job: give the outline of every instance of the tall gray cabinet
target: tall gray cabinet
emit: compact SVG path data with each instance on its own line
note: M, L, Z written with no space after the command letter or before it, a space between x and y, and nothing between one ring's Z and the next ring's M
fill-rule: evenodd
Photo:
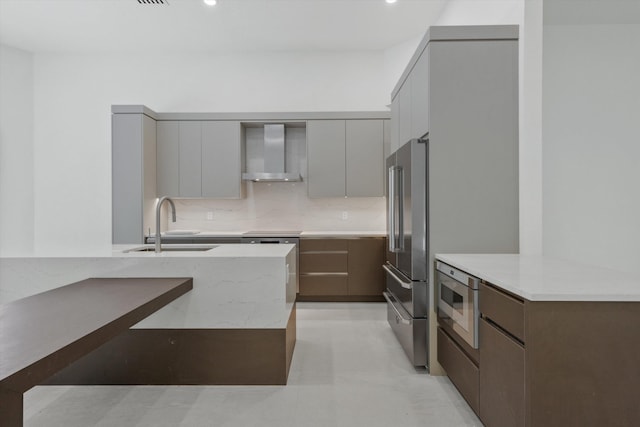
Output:
M156 122L154 113L148 109L128 111L122 108L112 114L112 240L114 244L141 243L147 230L155 225L154 210L156 195Z
M517 253L519 249L518 122L518 26L448 26L430 28L416 51L392 94L391 145L393 151L409 139L424 137L428 139L428 176L426 185L428 198L428 230L430 301L429 318L429 364L432 374L441 372L436 357L436 313L437 289L434 285L434 254L439 253Z

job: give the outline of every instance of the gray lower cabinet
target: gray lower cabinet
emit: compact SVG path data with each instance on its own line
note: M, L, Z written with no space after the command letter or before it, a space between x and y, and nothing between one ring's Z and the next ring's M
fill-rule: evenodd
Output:
M154 161L156 154L156 120L144 114L112 114L112 240L114 244L142 243L146 231L156 223L153 214L156 195L156 165Z
M242 168L242 152L239 121L159 121L158 126L157 179L159 196L223 198L242 198L241 172Z
M371 120L313 120L307 122L308 166L308 194L310 198L325 197L376 197L384 195L384 121L376 118Z

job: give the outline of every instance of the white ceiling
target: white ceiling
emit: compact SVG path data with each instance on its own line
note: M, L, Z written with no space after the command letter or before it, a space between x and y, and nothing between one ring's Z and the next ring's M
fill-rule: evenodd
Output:
M395 4L387 4L382 0L218 0L218 6L208 7L200 0L168 0L170 5L142 5L136 0L0 0L0 43L32 52L78 52L211 51L234 52L240 51L343 50L377 50L384 49L420 35L437 19L447 0L400 0Z

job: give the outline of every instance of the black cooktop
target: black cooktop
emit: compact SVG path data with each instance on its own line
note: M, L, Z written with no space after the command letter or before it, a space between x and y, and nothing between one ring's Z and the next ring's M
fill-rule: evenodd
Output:
M243 234L242 237L299 237L302 231L296 230L298 231L286 230L261 230L259 231L249 231Z

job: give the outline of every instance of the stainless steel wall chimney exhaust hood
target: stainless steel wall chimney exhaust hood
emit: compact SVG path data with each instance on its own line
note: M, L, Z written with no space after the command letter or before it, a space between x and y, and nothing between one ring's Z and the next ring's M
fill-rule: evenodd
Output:
M264 124L264 172L253 172L243 173L242 180L261 181L302 181L301 175L297 172L285 172L285 124Z

